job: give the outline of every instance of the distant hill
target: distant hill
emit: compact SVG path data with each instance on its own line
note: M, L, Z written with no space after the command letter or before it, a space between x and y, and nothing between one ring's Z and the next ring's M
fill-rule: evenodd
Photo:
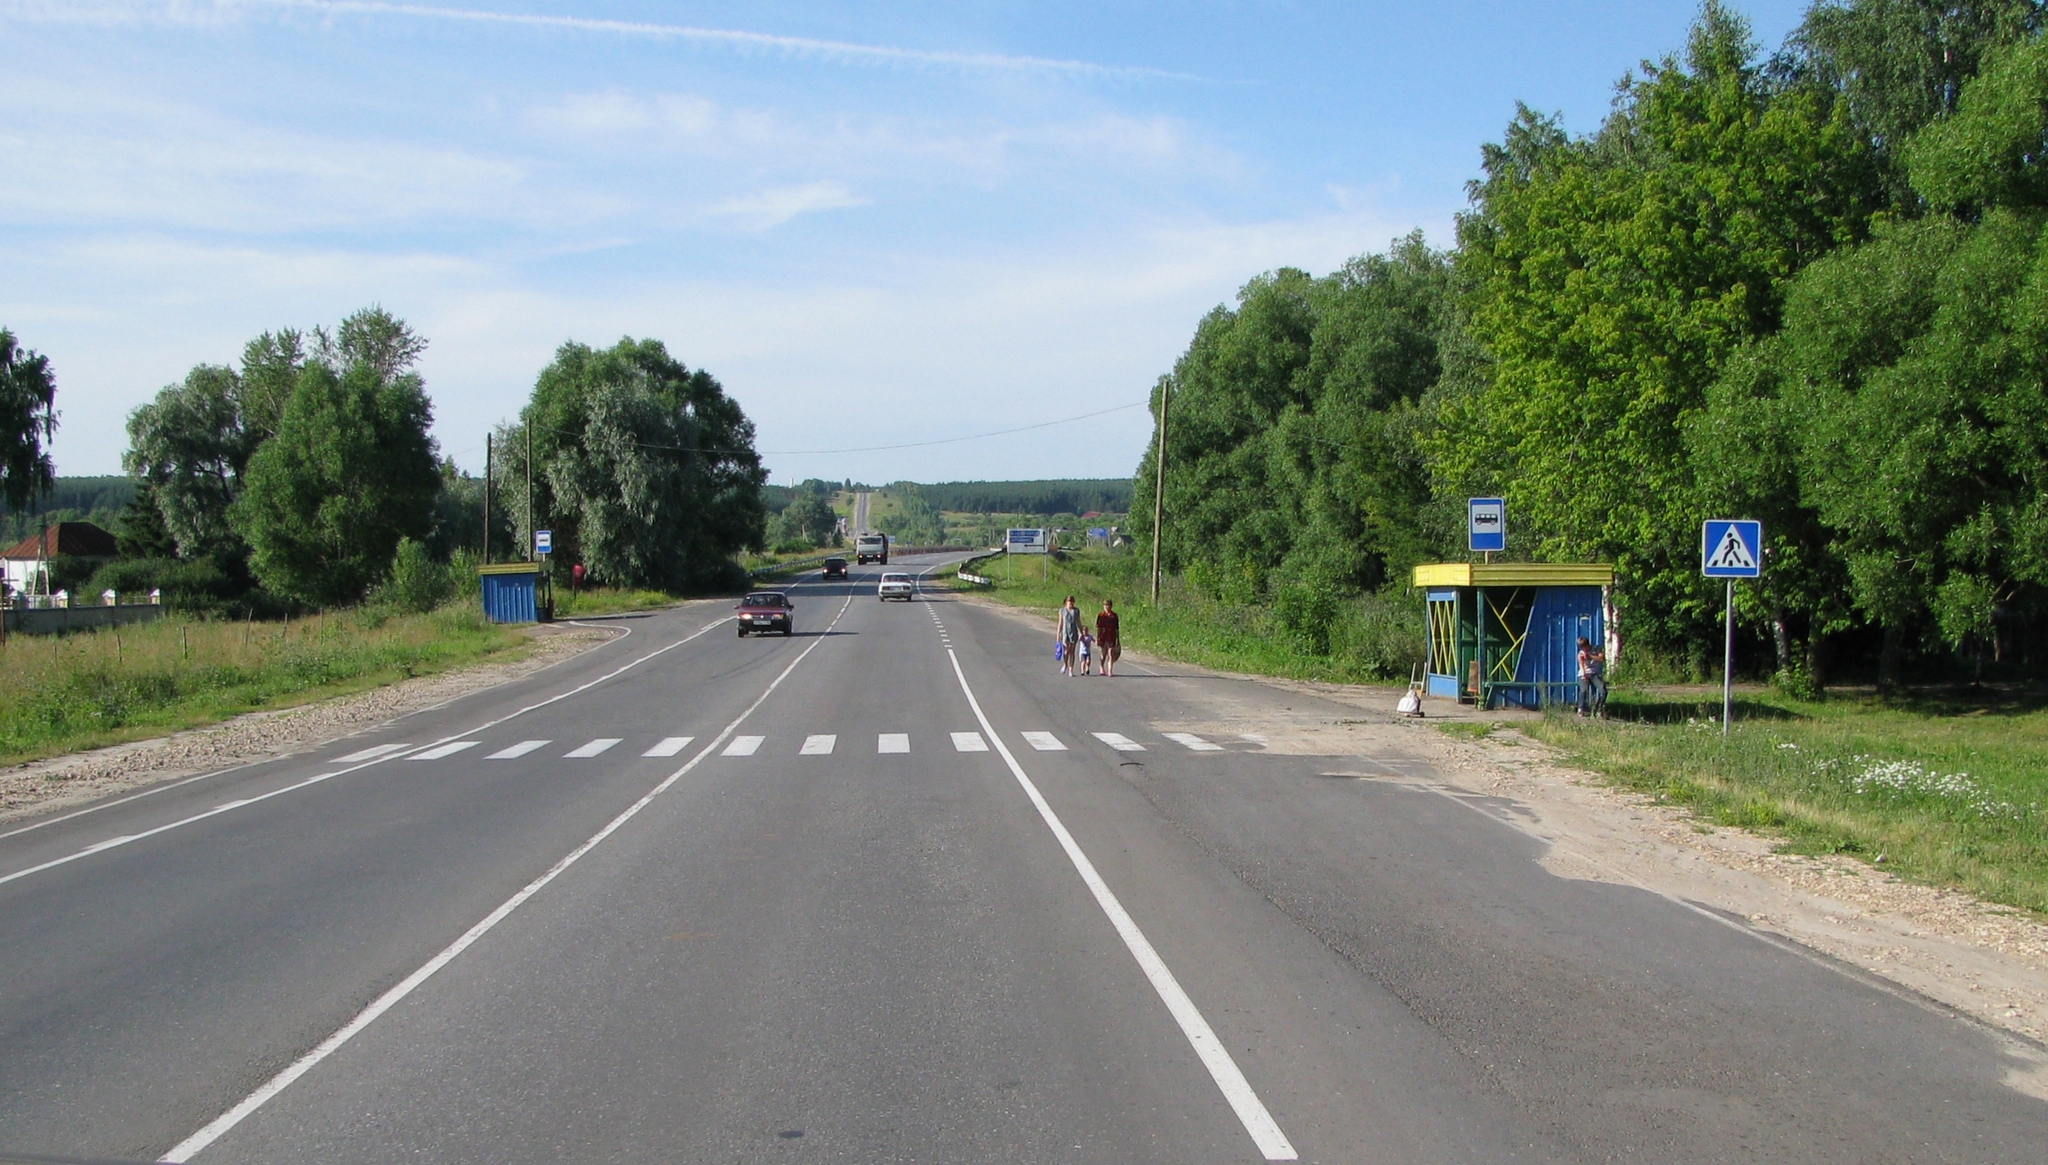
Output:
M927 484L895 482L889 488L919 495L933 510L968 513L1021 514L1078 514L1094 511L1127 513L1133 494L1133 481L1128 478L1116 479L1057 479L1026 481L980 481Z
M20 512L0 506L0 545L10 545L41 530L43 524L67 521L88 521L117 534L121 512L134 495L136 482L126 475L58 477L49 495Z

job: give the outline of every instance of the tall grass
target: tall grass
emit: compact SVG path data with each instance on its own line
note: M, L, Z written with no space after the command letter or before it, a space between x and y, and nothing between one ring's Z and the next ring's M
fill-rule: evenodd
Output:
M1962 887L1988 900L2048 913L2048 699L2038 692L1978 692L1893 699L1837 695L1813 702L1773 692L1743 697L1731 735L1719 732L1719 691L1674 695L1622 689L1612 695L1606 724L1553 715L1524 729L1620 784L1690 808L1709 821L1777 836L1786 852L1851 854L1926 884Z
M1214 600L1172 577L1164 579L1160 604L1150 603L1148 559L1135 553L1091 549L1059 559L995 558L973 571L995 579L992 589L956 584L963 590L986 592L1006 603L1052 610L1070 593L1091 621L1103 598L1114 599L1125 645L1165 657L1227 670L1333 682L1366 683L1406 679L1410 665L1420 660L1424 634L1420 605L1375 595L1326 599L1306 613L1281 603L1273 607Z
M10 681L0 688L0 762L14 762L206 724L243 712L283 706L460 665L525 642L518 634L485 622L472 604L458 603L424 615L352 610L278 622L235 622L170 615L151 623L57 636L12 635L0 650L0 668Z

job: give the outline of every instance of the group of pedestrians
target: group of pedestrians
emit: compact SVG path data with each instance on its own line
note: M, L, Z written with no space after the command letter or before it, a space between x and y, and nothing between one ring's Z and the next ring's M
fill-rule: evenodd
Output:
M1089 675L1098 664L1103 677L1113 677L1115 661L1120 657L1119 618L1110 599L1104 599L1101 611L1096 615L1092 636L1083 624L1083 615L1070 594L1059 609L1055 653L1062 675Z

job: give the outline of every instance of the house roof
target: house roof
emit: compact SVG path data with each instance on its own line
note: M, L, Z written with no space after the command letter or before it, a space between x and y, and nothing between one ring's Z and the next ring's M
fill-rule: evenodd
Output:
M27 560L64 555L79 558L111 558L119 555L115 536L97 525L89 522L62 522L53 524L0 553L0 559Z

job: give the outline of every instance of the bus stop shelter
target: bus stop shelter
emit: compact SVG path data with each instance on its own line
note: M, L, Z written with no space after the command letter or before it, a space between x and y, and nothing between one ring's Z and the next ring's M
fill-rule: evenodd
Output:
M517 623L546 621L552 618L553 607L551 587L539 564L534 561L485 565L478 568L483 612L488 620L497 623Z
M1583 637L1596 646L1605 643L1604 599L1613 581L1613 567L1604 564L1476 563L1423 564L1414 568L1414 586L1427 592L1426 693L1488 708L1509 705L1535 709L1578 700L1577 641Z

